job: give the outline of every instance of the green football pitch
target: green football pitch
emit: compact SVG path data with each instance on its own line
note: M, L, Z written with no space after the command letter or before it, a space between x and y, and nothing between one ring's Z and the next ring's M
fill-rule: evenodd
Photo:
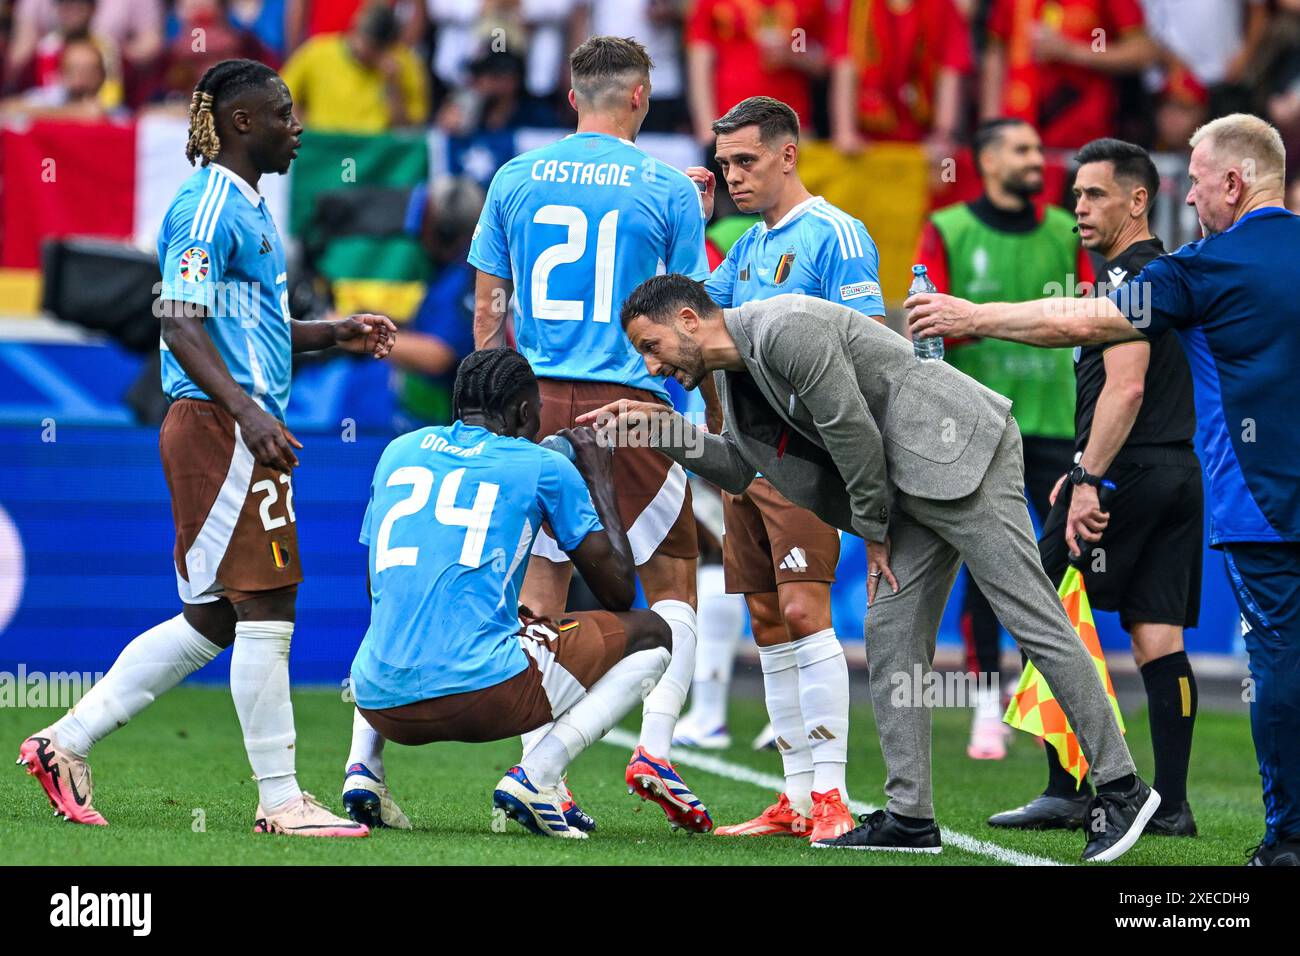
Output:
M236 717L226 689L186 686L166 696L94 751L95 803L111 824L106 829L76 826L55 818L38 784L16 765L0 774L0 861L5 864L108 865L419 864L782 865L786 866L1076 864L1083 845L1080 833L1020 833L992 830L983 823L988 814L1022 803L1041 788L1044 771L1041 750L1030 737L1018 733L1005 762L974 762L964 755L970 711L936 710L934 764L937 811L946 846L940 856L817 851L794 839L730 839L671 832L659 807L628 795L621 776L630 751L623 741L597 743L573 765L569 781L581 804L598 820L599 830L586 842L539 839L491 813L493 785L517 758L517 741L478 745L443 744L420 748L390 746L385 758L390 784L416 827L412 832L381 831L364 840L318 840L252 834L257 795L241 745ZM1247 716L1205 712L1198 716L1189 790L1201 833L1197 839L1143 838L1119 865L1239 865L1262 834L1262 808ZM732 726L738 745L727 751L678 755L678 769L721 824L748 819L769 803L781 769L775 753L754 753L745 745L765 720L761 700L737 700L732 704ZM295 691L299 780L327 804L338 808L341 774L348 750L352 711L336 691ZM856 804L880 801L883 768L869 708L857 705L852 716L848 788ZM56 718L51 710L5 709L0 711L0 742L12 760L22 738ZM1150 781L1152 761L1144 711L1126 714L1130 743L1140 770Z

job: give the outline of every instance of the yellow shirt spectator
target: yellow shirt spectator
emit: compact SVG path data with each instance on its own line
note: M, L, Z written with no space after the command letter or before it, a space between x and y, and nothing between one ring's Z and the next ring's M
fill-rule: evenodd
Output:
M428 119L429 97L424 74L418 59L409 49L396 44L379 54L372 66L362 61L350 48L350 34L322 34L307 40L294 54L282 70L282 75L293 97L298 114L308 130L375 134L397 126L421 124ZM389 75L396 89L389 93ZM401 115L394 115L396 104L400 104Z

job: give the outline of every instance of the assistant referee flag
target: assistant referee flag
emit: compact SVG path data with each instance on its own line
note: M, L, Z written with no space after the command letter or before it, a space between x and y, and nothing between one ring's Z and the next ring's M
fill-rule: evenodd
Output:
M1073 775L1078 786L1087 772L1088 763L1080 748L1077 737L1044 677L1031 662L1026 662L1018 687L1009 704L1003 720L1011 726L1042 738L1056 750L1062 766ZM1066 572L1058 590L1072 625L1092 657L1099 678L1104 686L1121 731L1125 732L1125 726L1100 646L1081 572L1072 565Z

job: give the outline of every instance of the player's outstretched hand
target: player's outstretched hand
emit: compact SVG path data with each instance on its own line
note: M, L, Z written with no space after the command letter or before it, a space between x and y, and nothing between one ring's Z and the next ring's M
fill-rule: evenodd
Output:
M955 338L973 335L973 325L975 305L969 301L941 293L919 293L909 297L904 303L906 318L913 339L940 336L947 338Z
M351 352L361 354L370 354L379 359L386 357L391 350L397 336L397 327L389 317L375 314L358 314L336 320L334 324L335 342L339 347Z
M686 175L696 183L701 193L701 202L704 212L706 221L711 219L714 211L716 190L716 176L706 168L701 166L690 166L685 171Z
M274 416L262 409L254 406L251 411L239 417L238 422L242 439L259 465L287 474L300 464L294 450L303 448L302 443Z

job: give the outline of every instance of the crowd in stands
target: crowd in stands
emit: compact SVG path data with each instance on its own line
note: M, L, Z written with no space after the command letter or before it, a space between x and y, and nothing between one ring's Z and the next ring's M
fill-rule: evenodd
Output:
M309 128L364 132L432 123L455 135L522 126L566 126L572 118L567 99L567 51L593 32L636 36L655 59L648 131L683 132L708 145L711 120L744 96L765 93L790 102L807 128L851 154L873 140L921 141L937 155L950 154L982 117L1020 115L1037 125L1046 146L1071 149L1101 135L1117 135L1157 149L1181 150L1193 128L1212 116L1243 109L1268 117L1294 143L1300 136L1300 0L169 0L0 0L4 111L109 118L157 104L186 103L196 78L211 64L230 56L254 56L282 70Z
M1158 150L1184 152L1192 130L1214 116L1244 110L1269 118L1288 141L1291 208L1300 209L1300 0L0 0L0 122L35 116L107 121L165 109L184 116L196 80L214 63L232 57L258 58L282 72L307 130L366 134L431 127L464 139L527 127L571 127L575 116L568 102L568 52L590 34L634 36L652 55L651 108L643 131L692 137L708 157L713 120L741 98L766 93L792 105L808 133L853 156L875 141L920 144L937 167L962 149L981 120L997 116L1025 117L1063 158L1096 136L1118 136ZM406 373L399 403L412 420L445 419L445 380L471 346L464 253L483 194L463 177L433 184L411 200L424 241L434 277L392 364ZM473 176L484 186L499 156Z

